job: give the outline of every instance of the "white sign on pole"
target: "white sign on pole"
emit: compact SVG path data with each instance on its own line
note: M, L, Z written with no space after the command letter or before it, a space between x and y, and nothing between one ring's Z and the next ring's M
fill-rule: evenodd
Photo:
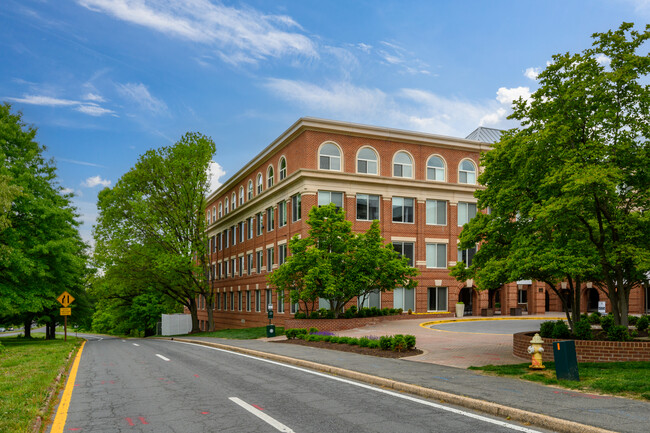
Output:
M600 313L602 315L606 314L606 302L604 301L599 301L598 304L598 313Z

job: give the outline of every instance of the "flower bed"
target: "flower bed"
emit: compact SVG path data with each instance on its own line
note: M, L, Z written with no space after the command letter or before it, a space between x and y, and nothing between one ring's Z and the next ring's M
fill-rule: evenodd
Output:
M585 340L575 340L577 362L612 362L635 361L650 361L650 341L633 341L629 342L611 341ZM522 332L513 335L513 355L523 359L530 359L531 357L527 351L531 340L536 332ZM543 362L554 361L554 357L552 343L560 341L565 341L568 339L563 339L543 338L544 342L543 347L544 347Z
M381 316L361 318L353 318L347 319L343 318L337 319L286 319L284 323L284 328L310 328L315 327L322 331L338 331L362 327L379 323L386 321L413 319L423 319L437 317L454 317L453 313L448 312L444 313L437 313L410 315L406 314L387 316Z

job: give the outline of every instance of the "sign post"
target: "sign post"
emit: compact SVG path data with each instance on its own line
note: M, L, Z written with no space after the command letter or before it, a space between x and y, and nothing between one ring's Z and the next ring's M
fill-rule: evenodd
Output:
M65 290L57 299L63 306L65 308L60 308L60 315L64 317L64 341L67 341L67 317L71 315L71 308L67 307L76 299Z

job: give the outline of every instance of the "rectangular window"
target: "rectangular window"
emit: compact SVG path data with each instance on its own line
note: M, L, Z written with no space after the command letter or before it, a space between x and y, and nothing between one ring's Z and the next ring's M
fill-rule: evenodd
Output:
M271 272L274 262L274 248L268 248L267 251L267 269L266 267L267 272Z
M301 196L299 193L298 195L292 196L291 200L292 202L292 222L300 221L301 217Z
M247 291L246 294L246 311L250 312L251 310L251 295L250 291Z
M228 310L227 305L227 294L225 291L223 294L223 310L226 311Z
M518 289L518 303L521 304L527 304L527 296L528 290L526 289Z
M470 220L476 216L477 210L476 204L472 203L458 202L458 226L461 227L465 224L469 222Z
M319 298L318 305L319 309L324 308L327 310L330 310L331 308L331 304L329 300L324 298Z
M221 251L223 247L222 244L222 235L220 232L217 236L218 242L218 250Z
M230 232L229 230L225 230L223 233L224 239L224 248L228 248L229 246L229 236Z
M295 313L299 312L299 303L294 303L290 304L290 312L291 314L295 314Z
M447 202L438 200L426 200L426 225L446 225L447 215Z
M410 266L413 266L414 260L414 243L410 242L392 242L394 250L398 252L402 255L408 257Z
M343 208L343 193L339 192L319 191L318 194L318 206L325 206L331 203L335 204L337 208Z
M254 228L254 217L250 217L248 220L248 239L252 239L253 238Z
M277 312L280 313L284 313L285 311L284 300L285 302L284 295L284 291L278 291L277 298Z
M242 311L242 292L240 291L238 291L238 311Z
M266 312L270 311L269 310L269 306L273 307L272 306L272 290L270 289L266 289L266 294L265 303L266 301L265 308Z
M415 305L415 289L397 288L393 291L394 296L393 303L395 308L400 308L404 311L408 311L410 309L415 312L414 304Z
M258 213L257 216L257 236L258 236L262 235L263 231L263 213Z
M475 247L463 250L458 249L458 261L463 261L467 267L471 266L473 259L474 256L476 252L476 247Z
M218 279L221 279L222 277L222 269L223 263L218 263L217 267L218 271Z
M242 243L244 242L245 223L243 221L239 223L239 242Z
M231 229L231 231L232 245L235 246L237 241L237 237L236 232L237 226L232 226Z
M286 260L287 250L287 246L288 245L284 244L278 246L278 265L282 265Z
M247 255L247 275L251 275L252 274L253 264L253 254L251 253Z
M255 291L255 310L256 312L260 312L261 310L261 289L260 291L259 289Z
M279 203L278 208L278 226L280 227L284 227L287 223L287 201L283 201Z
M447 287L428 287L428 311L448 311L448 292Z
M219 310L221 309L221 297L219 293L218 292L215 296L216 305L216 309Z
M392 202L392 222L414 223L414 198L393 197Z
M216 264L212 264L212 276L213 280L217 278L217 268Z
M379 219L379 206L380 200L378 195L357 194L356 197L357 204L356 205L357 214L356 219L370 221Z
M231 259L231 276L234 277L236 272L236 261L235 259Z
M263 264L263 251L257 251L256 254L256 271L258 274L261 273L261 269Z
M447 244L426 244L426 268L447 268Z
M237 258L239 262L238 265L238 274L239 276L243 276L244 264L244 257L242 256Z
M378 291L373 291L369 292L358 298L357 303L358 301L358 307L361 308L365 307L368 308L376 307L377 308L381 308L381 292L377 290Z
M269 232L274 230L275 220L274 215L274 211L273 207L269 207L266 212L267 216L267 231Z
M216 236L213 236L212 239L212 253L216 253Z
M224 263L224 278L228 278L229 274L229 262L227 259Z
M234 296L234 292L230 292L230 309L231 311L235 311L235 305Z

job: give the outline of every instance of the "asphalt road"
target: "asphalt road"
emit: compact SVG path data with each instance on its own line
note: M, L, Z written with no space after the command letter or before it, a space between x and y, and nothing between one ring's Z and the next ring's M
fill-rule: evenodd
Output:
M266 432L468 432L541 431L426 400L279 363L207 347L162 340L96 338L86 343L75 382L64 431L97 432Z

